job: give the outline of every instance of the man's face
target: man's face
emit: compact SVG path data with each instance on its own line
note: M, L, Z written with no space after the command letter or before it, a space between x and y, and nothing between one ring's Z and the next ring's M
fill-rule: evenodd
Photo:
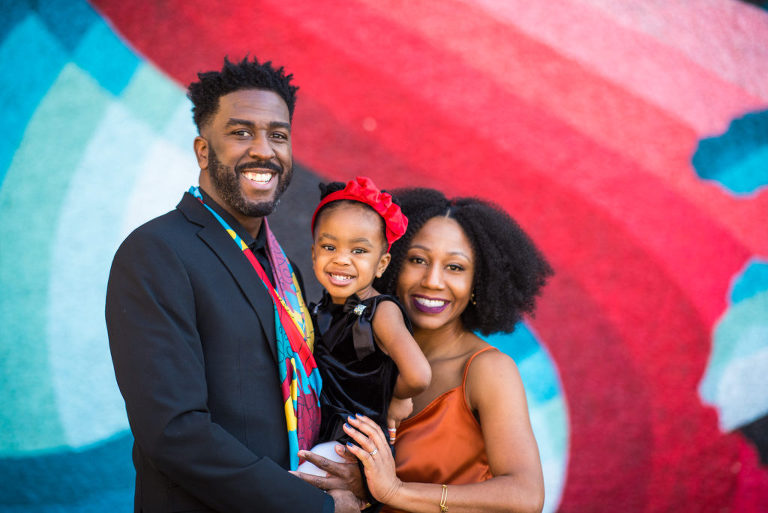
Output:
M201 136L194 143L201 171L200 184L218 203L238 219L267 216L272 212L282 194L287 188L292 177L292 158L290 118L287 106L282 98L273 91L250 89L237 91L220 97L218 110L211 120L201 128Z

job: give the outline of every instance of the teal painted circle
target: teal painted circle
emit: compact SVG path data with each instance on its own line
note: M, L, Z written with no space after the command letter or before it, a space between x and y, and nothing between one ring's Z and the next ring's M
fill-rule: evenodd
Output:
M7 106L1 118L11 145L0 145L0 161L4 162L0 200L0 277L4 287L0 299L0 323L4 328L0 357L0 398L4 406L0 416L0 457L20 458L41 453L48 454L86 447L108 439L128 428L123 403L114 380L104 321L104 296L111 260L118 245L131 229L168 209L197 178L189 144L195 135L189 104L182 89L134 54L86 3L67 3L66 13L76 12L81 31L59 31L47 7L21 12L0 45L0 60L7 64L0 73L0 90L11 96L2 103ZM29 60L30 51L39 57ZM21 81L26 87L13 87Z
M111 364L104 319L104 297L109 269L116 247L135 226L166 211L197 178L196 164L188 146L196 134L183 90L126 46L86 1L52 1L31 7L17 1L7 13L9 22L0 29L0 95L2 136L0 143L0 277L4 293L0 294L0 400L4 406L0 416L0 509L5 512L55 512L129 511L132 507L134 473L130 458L132 439Z
M509 334L504 333L481 337L513 358L517 365L525 388L532 426L539 448L544 475L546 495L543 512L552 513L559 504L565 482L568 457L568 445L569 433L566 403L556 365L544 346L531 328L524 324L519 324L513 333Z

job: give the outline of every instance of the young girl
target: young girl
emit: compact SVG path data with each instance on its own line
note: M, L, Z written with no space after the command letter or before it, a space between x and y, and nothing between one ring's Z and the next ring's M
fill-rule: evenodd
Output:
M336 461L342 461L334 452L334 445L351 441L342 429L350 415L364 414L388 431L390 444L394 444L397 426L412 410L411 398L426 389L432 379L430 366L411 334L411 328L402 306L394 296L381 294L372 287L374 279L381 276L390 261L389 247L406 231L407 220L389 194L381 191L366 177L357 177L346 184L335 182L321 187L321 200L312 218L313 245L312 249L313 269L318 280L325 290L321 302L310 308L316 327L315 357L323 380L320 402L322 411L319 443L312 451ZM304 462L298 471L326 475L309 462Z

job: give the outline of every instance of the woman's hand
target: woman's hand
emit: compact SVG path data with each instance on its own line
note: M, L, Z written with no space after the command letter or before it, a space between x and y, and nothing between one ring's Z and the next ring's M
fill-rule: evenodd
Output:
M411 398L401 399L393 396L388 409L387 422L389 437L389 444L394 445L396 437L396 433L401 421L410 415L413 409L413 402Z
M382 503L388 504L402 486L402 482L397 477L395 471L395 463L386 438L380 427L368 417L360 415L355 417L349 417L348 422L344 427L344 431L358 443L359 447L351 443L347 443L347 451L352 453L362 462L368 487L372 496Z

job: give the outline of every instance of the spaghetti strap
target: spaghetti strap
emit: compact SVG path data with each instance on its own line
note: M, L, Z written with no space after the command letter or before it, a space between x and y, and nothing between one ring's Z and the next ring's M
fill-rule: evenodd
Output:
M462 382L462 390L465 390L467 376L470 365L476 356L488 350L497 349L493 346L489 346L481 349L474 353L468 360L465 365Z

